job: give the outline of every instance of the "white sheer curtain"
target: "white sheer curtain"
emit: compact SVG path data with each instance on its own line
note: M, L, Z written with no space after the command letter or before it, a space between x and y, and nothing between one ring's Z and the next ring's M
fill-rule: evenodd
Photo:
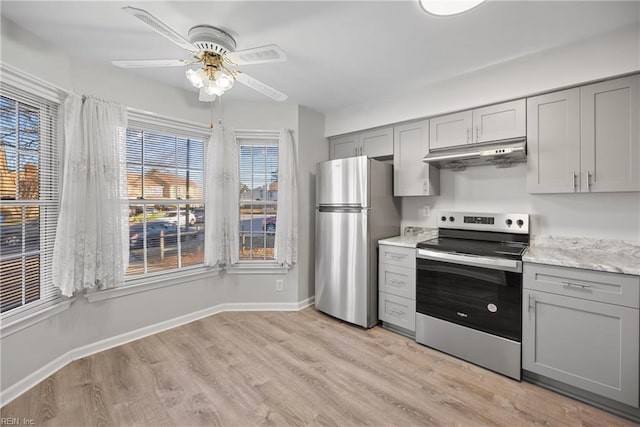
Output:
M106 289L122 285L129 258L128 243L128 214L126 168L126 139L127 111L124 106L89 97L85 98L70 94L64 102L60 117L61 141L63 157L61 191L61 203L53 255L53 282L65 296L71 296L74 292L89 289Z
M205 263L209 266L227 266L236 263L239 259L239 156L235 136L232 131L226 131L221 124L212 129L212 134L209 140L205 165L206 171L205 221Z
M275 241L275 258L279 265L290 266L297 261L298 211L297 168L297 161L296 148L291 133L288 129L282 129L279 138L278 191L277 211Z

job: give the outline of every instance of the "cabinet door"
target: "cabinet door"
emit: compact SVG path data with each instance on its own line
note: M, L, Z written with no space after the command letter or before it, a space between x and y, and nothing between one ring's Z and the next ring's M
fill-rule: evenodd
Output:
M522 137L526 136L526 114L525 99L519 100L493 105L473 110L473 128L474 134L471 141L477 143Z
M392 156L393 154L393 127L387 127L385 128L362 132L360 134L360 142L362 149L361 153L371 158L379 157Z
M421 160L428 151L429 120L417 122L394 127L394 196L422 196L439 194L439 170L432 166L426 164Z
M471 142L472 110L461 112L433 118L430 119L429 130L429 150L435 150L441 148L463 145Z
M639 322L638 309L631 308L529 290L525 289L523 293L523 328L522 347L523 369L527 370L635 407L639 406Z
M566 90L542 95L527 99L527 140L528 147L527 170L527 189L529 193L572 193L580 190L580 95L579 88Z
M330 139L330 159L336 159L345 158L360 155L360 139L359 134L351 134Z
M639 76L628 77L581 87L582 150L582 190L596 192L627 191L640 191L640 140L639 127L640 117Z

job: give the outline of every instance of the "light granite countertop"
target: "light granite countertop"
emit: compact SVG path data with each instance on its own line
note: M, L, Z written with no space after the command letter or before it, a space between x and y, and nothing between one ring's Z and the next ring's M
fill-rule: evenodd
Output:
M539 236L534 239L523 256L523 261L527 262L602 271L634 275L640 275L640 242L581 238L573 238L553 236Z
M381 244L405 247L411 248L415 248L418 243L422 241L432 239L438 237L438 228L433 228L406 226L402 235L379 240L378 243Z

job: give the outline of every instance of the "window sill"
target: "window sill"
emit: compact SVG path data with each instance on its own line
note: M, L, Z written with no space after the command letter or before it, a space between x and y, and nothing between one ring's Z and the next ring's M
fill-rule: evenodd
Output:
M67 310L75 300L75 298L70 298L46 307L40 310L14 320L7 322L2 322L0 329L0 338L3 339L22 330L45 320L62 312Z
M91 303L97 302L105 300L158 289L164 287L178 285L197 280L219 276L220 268L213 268L201 267L201 268L149 277L133 279L129 280L125 286L106 290L98 291L86 294L87 300Z
M271 274L284 274L289 271L289 267L283 266L276 263L265 263L245 262L241 262L225 268L226 273L231 275L254 274L258 275Z

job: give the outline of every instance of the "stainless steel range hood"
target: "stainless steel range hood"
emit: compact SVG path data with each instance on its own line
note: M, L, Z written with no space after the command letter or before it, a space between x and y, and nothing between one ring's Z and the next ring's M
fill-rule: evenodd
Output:
M526 161L526 138L513 139L498 141L494 141L487 143L472 144L436 150L432 151L423 157L423 162L430 164L442 169L448 168L457 170L461 170L469 166L491 164L497 167L509 167L513 163Z

